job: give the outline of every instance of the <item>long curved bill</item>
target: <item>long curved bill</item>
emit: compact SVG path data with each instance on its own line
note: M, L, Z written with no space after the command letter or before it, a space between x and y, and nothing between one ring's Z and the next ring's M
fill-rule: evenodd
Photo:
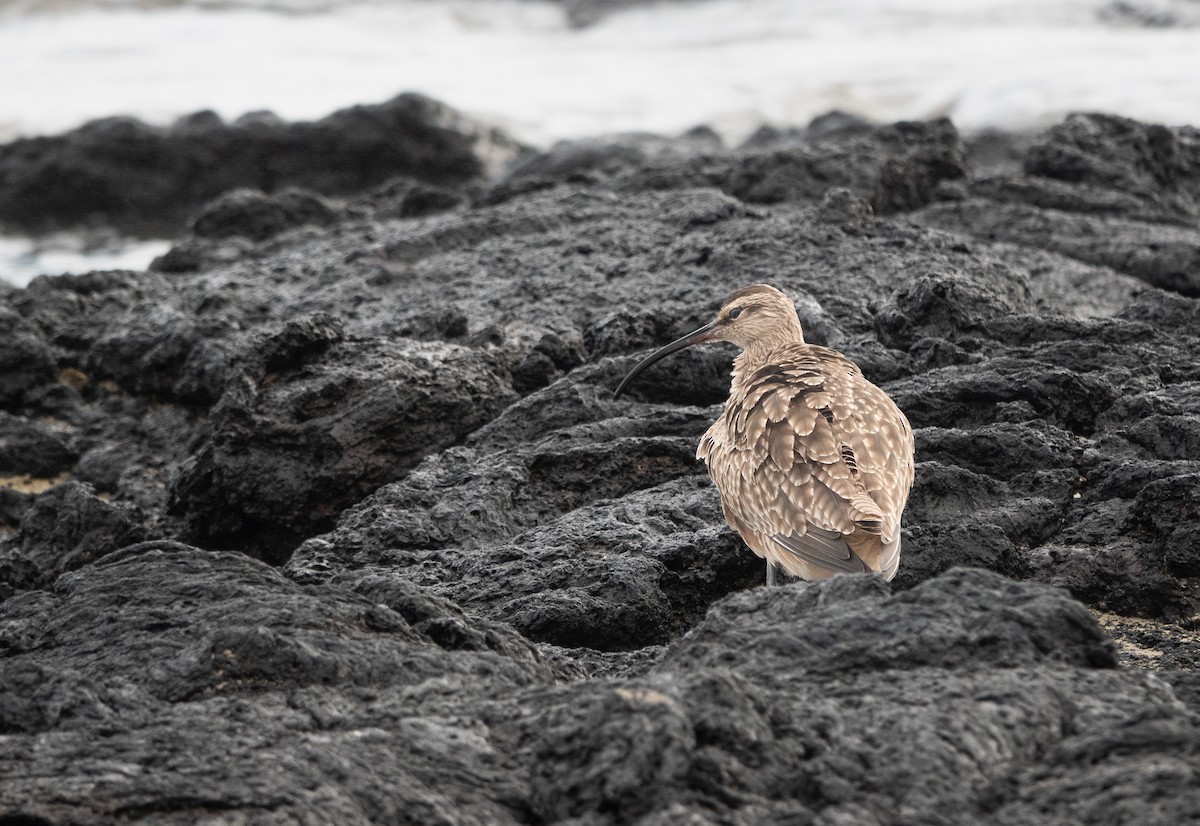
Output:
M664 346L641 361L624 377L614 392L613 399L619 398L625 388L634 378L648 367L662 359L686 347L709 340L718 326L718 322L714 321Z

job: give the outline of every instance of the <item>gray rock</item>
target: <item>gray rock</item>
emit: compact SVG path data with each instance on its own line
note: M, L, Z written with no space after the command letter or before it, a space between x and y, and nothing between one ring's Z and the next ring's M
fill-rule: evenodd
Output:
M1200 294L1200 229L1054 211L1026 205L999 204L979 199L933 205L913 217L922 224L996 240L1054 251L1087 263L1102 265L1164 289L1194 296Z
M0 815L34 822L427 823L1178 823L1197 809L1197 505L1200 470L1200 302L1189 294L1196 197L1193 133L1092 116L970 152L947 122L882 126L833 115L801 131L765 133L731 150L702 129L676 140L636 135L555 146L479 192L478 181L362 183L320 221L263 236L254 209L230 212L218 232L186 235L157 270L42 279L0 295L6 433L25 446L7 453L12 474L37 466L73 480L50 493L1 495L0 604ZM845 351L901 404L917 430L918 466L895 583L864 577L762 590L763 566L727 527L694 446L728 392L729 348L694 349L654 366L614 403L614 386L645 352L705 323L723 294L757 280L778 284L795 299L809 338ZM286 127L258 115L231 128L263 137ZM175 126L180 141L218 128L208 117Z
M1184 218L1195 220L1200 214L1200 134L1195 127L1167 127L1104 114L1075 114L1046 132L1032 144L1026 157L1025 170L1029 174L1075 183L1091 184L1131 195L1143 201L1161 206Z
M338 217L335 208L315 193L297 189L287 189L271 196L256 190L239 189L228 192L206 205L190 222L191 233L202 238L220 238L237 235L256 241L263 241L289 229L310 224L325 226L335 223Z
M70 480L39 495L20 522L20 554L38 569L38 583L49 583L65 572L75 570L114 550L140 541L145 535L137 507L121 504L113 505L100 498L86 485Z
M608 182L619 191L634 192L713 187L747 203L817 203L832 186L848 189L880 213L903 211L930 202L941 182L961 178L965 173L963 144L952 124L946 119L927 122L905 122L880 127L856 121L853 128L824 128L816 122L806 133L762 135L732 150L706 139L686 136L674 143L646 135L624 135L560 143L542 155L523 160L485 194L483 203L492 203L567 182Z
M657 158L614 178L614 186L625 191L657 190L712 186L748 203L819 202L830 187L844 187L870 203L876 213L886 214L910 210L934 199L939 183L964 177L964 148L953 125L944 120L900 123L847 134L816 132L795 141L774 141L763 145L756 143L729 151L700 153L685 159Z
M52 381L56 373L56 363L52 352L37 330L4 303L0 303L0 408L11 410L22 405L26 392Z
M255 343L246 367L230 380L224 396L211 412L207 431L196 453L186 461L172 493L172 508L187 521L188 535L217 546L244 549L276 559L281 548L290 551L297 538L329 525L341 511L384 482L403 474L426 454L449 446L488 420L515 397L487 357L476 351L446 344L343 340L342 326L330 317L320 315L292 322Z
M352 590L339 586L301 587L242 555L151 542L129 548L62 578L50 592L32 592L0 604L0 722L5 732L0 765L24 765L0 786L4 812L45 819L147 822L219 809L236 819L282 824L331 817L351 824L420 817L429 821L510 823L581 818L588 822L755 822L800 819L943 822L946 806L978 823L1008 823L1039 809L1066 812L1084 802L1083 786L1109 801L1116 772L1161 801L1142 822L1168 823L1194 799L1196 721L1163 681L1115 668L1115 653L1090 613L1058 591L961 569L894 595L877 577L851 577L729 596L642 676L553 685L553 672L538 653L502 626L481 624L414 586L375 577ZM441 630L448 620L463 630L449 642ZM114 772L114 766L137 763L155 770Z
M27 231L43 231L98 222L132 231L170 236L178 231L195 208L225 192L247 187L273 192L293 185L329 195L357 192L403 174L434 185L457 188L479 183L522 152L522 147L503 133L474 123L444 104L416 94L402 94L386 103L346 108L314 122L284 123L272 115L248 117L227 125L211 113L197 113L168 128L153 127L131 118L107 118L91 122L63 135L19 139L0 148L0 223Z
M66 422L44 421L0 412L0 475L27 475L37 477L55 477L73 466L78 457L73 428Z

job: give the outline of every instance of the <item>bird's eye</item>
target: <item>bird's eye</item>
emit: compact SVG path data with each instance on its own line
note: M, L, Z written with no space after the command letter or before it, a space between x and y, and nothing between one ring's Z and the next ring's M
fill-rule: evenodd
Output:
M727 318L731 320L735 319L740 316L743 311L741 307L734 307L727 313Z

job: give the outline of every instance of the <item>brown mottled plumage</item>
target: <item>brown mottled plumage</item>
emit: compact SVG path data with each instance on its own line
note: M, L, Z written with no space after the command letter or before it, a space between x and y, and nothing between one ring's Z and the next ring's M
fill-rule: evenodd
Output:
M835 350L805 343L794 305L779 289L759 284L739 290L726 299L713 322L659 350L635 367L617 388L617 396L634 376L656 361L691 344L726 340L743 348L734 363L731 392L722 414L701 439L698 451L720 493L725 518L755 553L768 561L768 583L774 583L774 565L808 581L839 573L877 571L891 580L900 562L900 520L913 480L914 440L909 422L888 395L866 379L855 364Z

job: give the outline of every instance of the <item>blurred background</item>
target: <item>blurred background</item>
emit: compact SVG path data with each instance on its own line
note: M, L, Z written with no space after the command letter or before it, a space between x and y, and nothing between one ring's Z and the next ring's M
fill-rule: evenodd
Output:
M318 119L343 106L383 101L402 91L424 92L535 147L561 140L630 130L674 134L705 123L729 143L738 143L761 125L802 126L821 112L838 109L879 121L949 116L965 134L987 129L1029 131L1057 122L1070 111L1099 111L1173 125L1200 123L1200 0L659 0L357 0L142 0L0 0L0 142L65 131L93 118L125 114L162 126L188 113L209 108L230 121L249 111L270 110L285 120ZM77 241L62 237L33 239L0 235L0 274L18 284L34 274L104 266L143 266L166 242L93 244L82 259Z

